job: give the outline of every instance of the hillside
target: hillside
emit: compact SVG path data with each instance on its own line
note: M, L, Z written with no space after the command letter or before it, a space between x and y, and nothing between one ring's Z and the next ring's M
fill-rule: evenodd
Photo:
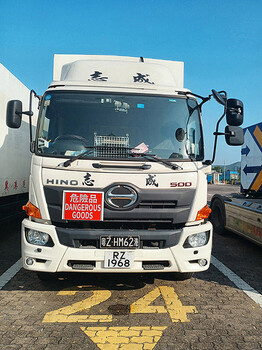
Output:
M225 165L225 171L229 170L232 171L238 171L236 170L240 169L241 164L240 161L227 165ZM224 170L224 165L216 165L212 166L212 169L216 169L217 171L219 167L220 168L222 173Z

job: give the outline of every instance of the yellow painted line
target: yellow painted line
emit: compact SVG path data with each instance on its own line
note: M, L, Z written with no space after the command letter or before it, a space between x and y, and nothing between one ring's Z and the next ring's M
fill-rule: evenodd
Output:
M162 336L163 332L167 327L108 327L105 329L101 330L101 327L80 327L83 332L96 344L99 349L104 350L149 350L153 349Z
M187 313L197 313L197 310L195 306L183 306L176 293L175 292L173 287L161 286L159 288L164 299L166 304L166 306L170 315L172 322L190 322L190 321L187 317Z
M89 285L85 285L83 286L79 286L73 287L77 289L73 289L72 291L72 287L69 287L62 290L57 293L57 295L74 295L81 290L78 289L82 289L83 290L85 288L89 288L87 289L91 290L89 289L93 287Z
M88 327L88 328L91 332L92 330L96 331L105 330L109 328L107 327ZM83 328L85 328L84 326Z
M140 326L134 327L136 326L132 327L133 330L137 330L135 329L140 330L150 330L150 326L143 326L145 327L142 326L138 327Z
M261 171L254 182L251 188L251 190L253 190L258 191L262 184L262 171Z
M173 287L161 286L156 288L135 302L130 306L130 313L169 313L172 322L187 322L191 321L187 318L187 313L197 313L197 310L195 306L183 306L176 293L175 292ZM154 301L161 295L165 302L165 306L149 305Z
M107 322L112 322L113 318L112 319L112 315L90 315L92 316L86 315L68 315L70 316L64 315L54 314L47 313L44 317L43 321L41 322L46 323L79 323L77 322L94 323L98 322L102 323Z
M262 132L258 126L257 125L253 133L253 134L259 143L262 148Z
M72 295L72 296L76 294L78 291L79 290L73 290L75 291L71 290L64 290L60 291L56 294L61 296L66 295Z
M188 313L197 313L197 310L195 306L183 306L176 293L175 292L173 287L161 286L154 289L132 304L130 306L130 313L169 313L172 322L188 322L190 321L187 316ZM113 321L113 317L111 314L107 315L96 315L88 314L91 308L107 300L111 297L111 292L108 290L97 290L95 291L87 290L93 294L85 299L67 306L48 312L44 317L42 322L47 323L66 323L64 322L75 323L83 322L86 323L107 323ZM129 337L133 336L133 343L135 343L135 338L139 344L139 339L143 336L146 343L150 344L146 337L153 337L154 340L161 336L162 328L160 327L139 326L137 327L132 327L132 333ZM124 338L128 337L125 327L116 327L109 337L108 328L105 330L107 331L107 335L111 340L116 337ZM58 295L75 295L79 290L89 286L78 286L77 289L65 289L59 292ZM150 305L159 298L162 298L165 305ZM96 337L104 335L105 329L101 329L101 333L95 334ZM96 327L96 332L100 332L99 331ZM142 335L138 332L143 332L143 335ZM91 331L89 326L89 331Z
M154 290L148 293L144 296L132 304L131 304L130 308L130 312L133 313L167 313L166 307L162 306L150 306L149 304L151 303L161 295L159 288L155 288Z
M92 291L93 295L81 301L75 303L71 305L63 307L59 309L48 312L44 317L42 322L46 323L65 322L112 322L112 315L74 315L83 311L89 312L90 308L101 303L105 301L111 297L111 292L107 290L101 290L99 291Z

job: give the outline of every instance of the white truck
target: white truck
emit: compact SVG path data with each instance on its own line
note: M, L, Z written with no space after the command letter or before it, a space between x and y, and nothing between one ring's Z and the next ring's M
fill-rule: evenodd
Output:
M230 196L222 196L218 194L214 195L211 201L211 210L212 208L211 218L215 231L219 234L225 234L228 230L238 234L261 246L262 246L262 122L248 127L244 129L244 143L241 152L241 191Z
M23 121L20 130L17 132L7 127L5 122L6 116L6 110L7 102L11 99L18 98L22 100L24 105L28 105L28 98L30 91L13 75L0 63L0 119L1 123L0 134L0 162L1 166L0 175L0 222L12 218L16 215L22 213L22 205L28 198L29 179L31 155L28 142L28 132L29 130L28 121ZM33 111L37 110L35 100L32 106ZM34 125L37 123L34 119Z
M240 100L227 99L226 92L213 90L209 97L202 97L183 88L183 62L178 62L131 57L72 55L54 55L54 79L43 96L41 102L35 141L32 145L33 152L30 179L29 201L24 208L29 217L22 223L22 256L24 268L38 272L39 279L46 279L58 272L174 272L177 278L190 278L194 272L203 271L209 267L212 241L212 226L208 219L210 210L207 204L207 187L206 174L210 172L210 164L214 160L217 136L223 134L228 144L238 145L243 143L243 131L239 126L243 119L243 105ZM224 106L223 114L218 122L215 137L213 160L204 162L204 152L201 115L201 106L213 97ZM7 111L7 124L11 127L18 127L23 113L21 101L9 101ZM226 114L228 125L223 133L218 131L219 123Z

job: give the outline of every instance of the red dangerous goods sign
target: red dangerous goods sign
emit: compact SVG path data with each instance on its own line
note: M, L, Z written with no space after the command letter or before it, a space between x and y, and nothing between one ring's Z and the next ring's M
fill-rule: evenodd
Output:
M64 191L63 196L62 219L67 220L86 220L101 221L103 220L104 202L104 192L94 192L68 191Z

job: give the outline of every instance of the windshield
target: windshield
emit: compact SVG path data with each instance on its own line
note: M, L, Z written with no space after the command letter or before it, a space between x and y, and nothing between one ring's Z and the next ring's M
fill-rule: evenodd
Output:
M36 143L37 153L58 157L67 157L76 156L90 149L86 158L130 158L135 159L141 154L151 154L163 159L172 159L181 160L186 159L203 160L203 145L201 124L198 109L189 116L189 109L196 107L196 101L190 99L152 96L78 92L51 91L44 96L41 109Z

